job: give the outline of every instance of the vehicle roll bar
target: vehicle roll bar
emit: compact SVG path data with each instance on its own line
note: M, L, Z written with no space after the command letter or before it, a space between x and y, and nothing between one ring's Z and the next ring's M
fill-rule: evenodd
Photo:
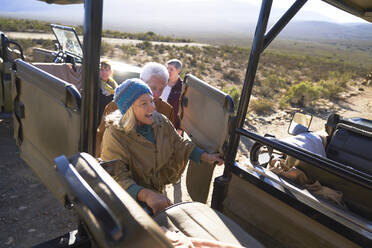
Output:
M83 61L83 85L82 100L80 132L80 151L95 155L95 150L96 130L98 119L98 111L99 73L100 51L101 43L102 25L103 1L89 0L85 0L84 6L85 10L84 23Z

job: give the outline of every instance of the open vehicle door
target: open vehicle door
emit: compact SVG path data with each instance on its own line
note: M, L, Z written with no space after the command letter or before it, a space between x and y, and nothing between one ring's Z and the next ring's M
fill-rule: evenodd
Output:
M229 140L229 130L231 119L234 113L234 106L231 97L225 93L213 87L192 75L186 75L184 82L183 89L180 100L181 104L180 110L181 128L186 132L193 142L206 151L210 153L218 152L222 155L226 153ZM187 173L187 177L186 181L188 192L194 201L206 202L208 195L214 167L204 163L198 164L190 161Z
M80 118L81 96L74 85L66 81L68 77L62 78L51 74L29 63L24 60L22 48L17 42L9 40L5 35L1 33L0 62L1 94L2 108L5 112L14 111L13 115L14 137L19 148L21 158L32 168L34 172L49 189L60 199L62 188L58 181L54 180L56 173L53 160L62 150L67 154L72 155L79 151L80 129ZM54 68L61 72L68 67L61 64L50 64L48 68ZM58 76L65 76L63 72Z

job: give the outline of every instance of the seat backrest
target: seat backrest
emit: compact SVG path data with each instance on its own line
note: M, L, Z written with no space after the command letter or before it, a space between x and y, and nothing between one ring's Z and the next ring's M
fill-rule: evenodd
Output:
M137 203L99 164L94 157L86 153L80 153L73 156L68 160L65 156L61 156L55 159L57 168L66 199L68 199L74 203L74 208L85 225L94 243L100 247L152 247L156 248L173 247L170 242L165 236L162 230L154 221Z
M68 83L73 84L81 93L82 83L82 66L80 65L76 65L74 69L71 64L67 63L33 63L34 66L50 74L54 75L54 76L67 82Z
M362 172L372 175L372 155L371 151L372 143L372 132L367 131L354 126L341 123L337 125L337 126L326 149L327 157L333 160L344 164Z
M33 48L33 54L32 52L33 61L42 62L52 62L54 59L54 54L53 56L54 51L52 51L40 48Z
M14 112L14 135L20 150L20 155L39 177L44 184L53 192L59 196L60 186L53 178L55 171L53 165L53 158L61 154L65 154L71 156L79 151L80 129L80 108L81 96L74 86L28 63L21 60L15 60L15 72L12 73L12 81L15 89L14 96L15 109Z

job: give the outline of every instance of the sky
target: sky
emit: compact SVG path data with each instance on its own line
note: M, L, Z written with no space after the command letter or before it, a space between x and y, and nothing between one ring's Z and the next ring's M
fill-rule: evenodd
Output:
M251 30L257 21L261 0L146 0L104 0L104 7L103 24L105 29L112 29L131 32L136 31L142 32L151 30L161 34L173 34L177 35L183 32L189 32L193 31L202 32L216 32L225 31ZM82 24L83 18L83 4L66 6L62 5L47 4L36 0L0 0L0 16L5 16L21 18L27 18L58 22L67 25L71 25ZM359 18L353 16L319 0L308 0L307 2L294 19L294 21L309 21L307 20L343 23L368 23ZM273 0L273 6L269 24L276 20L293 4L294 0Z
M368 23L360 18L352 15L346 12L332 6L320 0L310 0L302 7L301 12L309 12L316 13L322 16L324 21L327 21L341 23ZM288 8L296 1L288 0L274 0L272 7L274 9L281 9ZM262 1L256 0L238 0L242 2L251 4L255 6L259 6Z

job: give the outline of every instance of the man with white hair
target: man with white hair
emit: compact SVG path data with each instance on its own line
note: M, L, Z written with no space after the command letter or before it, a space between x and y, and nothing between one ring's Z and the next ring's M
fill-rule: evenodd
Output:
M157 111L165 116L175 125L175 117L173 109L171 105L161 99L160 97L164 89L167 84L169 78L169 74L167 69L164 65L154 62L150 62L145 65L140 75L140 79L147 83L151 90L153 95L155 106ZM105 125L105 117L109 114L113 112L118 109L118 108L114 101L111 101L105 108L101 120L100 124L97 130L96 141L96 152L95 156L100 157L102 149L102 141L104 132L106 128Z

